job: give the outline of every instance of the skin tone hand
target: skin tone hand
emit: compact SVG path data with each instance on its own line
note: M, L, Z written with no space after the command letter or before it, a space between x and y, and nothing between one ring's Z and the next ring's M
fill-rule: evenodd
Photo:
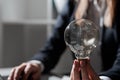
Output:
M39 64L26 62L27 63L22 63L22 64L12 69L10 75L9 74L8 80L40 80L41 70L41 68Z
M87 59L83 59L81 60L74 60L74 61L71 72L70 76L70 80L100 80L99 77L95 72L92 67L91 68L90 61ZM81 76L80 77L80 75L81 75Z

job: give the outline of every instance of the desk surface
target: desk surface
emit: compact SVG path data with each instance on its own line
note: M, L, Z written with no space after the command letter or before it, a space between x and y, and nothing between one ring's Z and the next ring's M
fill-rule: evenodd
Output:
M53 75L54 76L50 75L43 75L42 78L42 80L69 80L69 76L64 76L61 78L58 77ZM0 75L5 79L3 80L7 80L8 75L9 75L12 68L0 68Z
M0 72L1 76L4 76L2 77L7 76L9 75L12 68L0 68Z
M0 68L0 75L4 78L2 79L7 80L8 75L9 75L12 68Z

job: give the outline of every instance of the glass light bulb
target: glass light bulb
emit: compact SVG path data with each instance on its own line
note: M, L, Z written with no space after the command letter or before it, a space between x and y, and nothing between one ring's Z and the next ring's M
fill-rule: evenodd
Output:
M95 25L92 21L85 19L78 19L80 20L75 20L70 23L66 28L64 34L64 39L67 46L69 46L69 47L73 53L75 53L76 58L79 59L85 59L89 58L91 52L95 49L98 44L99 40L99 30L98 26Z

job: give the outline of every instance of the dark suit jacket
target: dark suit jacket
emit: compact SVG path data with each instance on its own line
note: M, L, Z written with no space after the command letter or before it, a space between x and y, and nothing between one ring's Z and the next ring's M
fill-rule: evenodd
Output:
M74 2L72 1L74 0L68 0L68 1L62 12L60 14L57 19L57 22L54 27L53 35L47 40L46 44L43 48L43 49L38 52L33 58L34 59L42 61L45 67L44 73L50 72L49 71L53 68L54 68L58 61L60 57L66 48L66 46L64 40L64 31L67 26L69 23L73 18L72 16L74 12L75 6ZM119 48L120 40L120 28L119 23L120 25L119 19L120 21L119 16L117 16L115 20L114 19L114 24L112 28L107 28L103 26L101 29L101 39L102 37L101 41L102 45L101 43L101 53L103 65L101 66L103 66L103 70L108 72L102 73L102 75L105 75L110 77L114 80L115 80L119 79L120 80L120 47ZM119 15L119 14L116 13L116 15ZM117 58L116 56L117 54ZM115 63L113 62L115 61ZM114 63L114 66L113 64ZM108 70L109 69L111 70Z
M102 38L101 53L102 55L103 65L105 72L101 73L101 75L109 76L112 80L120 80L120 1L118 0L115 13L115 18L113 23L113 27L111 28L105 28L105 26L102 30L102 35L103 33Z
M54 27L53 33L52 35L47 41L45 45L38 53L39 54L37 54L32 58L34 59L42 61L44 63L45 69L44 71L45 73L48 72L55 66L59 59L62 54L66 48L66 45L64 41L64 31L67 26L69 23L71 19L71 17L73 13L74 5L72 0L71 1L69 0L68 1L65 6L65 7L58 17L57 16L57 21Z

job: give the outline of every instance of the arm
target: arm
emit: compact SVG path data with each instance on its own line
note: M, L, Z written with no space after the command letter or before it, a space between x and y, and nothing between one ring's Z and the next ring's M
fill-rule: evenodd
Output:
M120 48L119 46L118 53L118 54L115 62L112 68L107 71L104 72L99 75L102 75L107 76L111 78L113 80L119 80L120 78Z
M116 16L115 17L113 29L114 29L114 35L115 39L117 42L117 46L116 51L117 49L116 54L117 52L116 58L113 65L109 70L102 73L100 74L102 75L110 77L112 80L119 80L120 78L120 14L119 16L120 12L119 6L117 6L116 11L117 9L116 14ZM119 4L119 3L118 2L118 4ZM115 53L114 52L114 54L115 54Z
M54 27L53 34L47 41L45 46L44 46L42 50L41 50L36 54L35 55L31 60L35 60L40 61L42 62L44 66L44 70L43 73L47 73L55 66L64 50L65 50L66 46L64 42L64 30L68 24L70 20L73 10L73 4L72 0L68 0L68 1L62 12L60 14L57 19L57 21ZM26 80L29 79L29 75L31 79L32 77L32 80L39 80L41 74L42 68L40 63L38 61L37 63L35 62L36 63L30 62L26 62L22 64L20 64L20 65L13 68L8 78L8 80L17 80L21 78Z
M64 40L64 31L70 20L73 10L73 3L69 0L68 1L62 12L60 14L57 19L57 21L54 27L53 33L51 37L47 40L46 44L43 48L43 49L38 52L32 59L38 60L43 62L41 63L43 63L45 68L44 71L45 73L48 72L55 66L64 50L65 50L66 46Z

